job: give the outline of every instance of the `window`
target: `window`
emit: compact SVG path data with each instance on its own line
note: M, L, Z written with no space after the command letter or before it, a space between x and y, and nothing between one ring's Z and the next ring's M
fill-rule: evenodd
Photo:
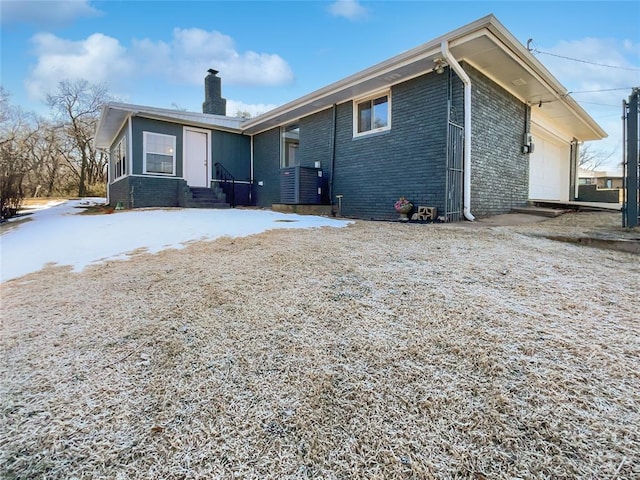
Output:
M171 135L167 135L148 132L144 132L143 136L144 140L143 152L144 162L144 173L148 173L168 175L175 175L175 151L176 137Z
M298 154L299 144L299 127L296 123L282 128L281 139L281 163L280 161L281 168L285 168L295 166L299 164Z
M126 175L126 155L127 157L126 150L126 135L120 141L112 152L112 156L113 172L112 181Z
M390 96L388 92L387 93L368 98L364 100L354 102L354 136L390 129Z

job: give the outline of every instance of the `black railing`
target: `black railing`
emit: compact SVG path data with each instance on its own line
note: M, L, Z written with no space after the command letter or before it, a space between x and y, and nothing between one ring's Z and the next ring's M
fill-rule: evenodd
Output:
M221 163L217 162L214 165L216 169L216 179L220 186L223 192L226 196L227 200L231 207L235 207L235 178Z

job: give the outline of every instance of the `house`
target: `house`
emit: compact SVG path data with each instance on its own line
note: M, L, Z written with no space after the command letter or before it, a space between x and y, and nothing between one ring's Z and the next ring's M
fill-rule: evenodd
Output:
M617 203L622 203L624 199L624 178L621 172L601 171L591 170L580 168L578 182L578 194L577 199L581 201L594 202Z
M622 189L624 185L624 178L621 172L608 171L592 170L580 168L579 171L579 185L595 185L600 189Z
M576 102L543 65L495 17L490 15L249 120L225 116L220 79L214 69L205 78L205 102L202 114L115 103L104 105L96 136L96 146L110 152L109 202L127 207L233 204L269 207L275 204L336 204L339 197L342 215L366 219L396 219L392 204L402 195L417 205L433 207L449 221L506 213L534 198L569 202L577 196L578 143L605 138L606 133Z

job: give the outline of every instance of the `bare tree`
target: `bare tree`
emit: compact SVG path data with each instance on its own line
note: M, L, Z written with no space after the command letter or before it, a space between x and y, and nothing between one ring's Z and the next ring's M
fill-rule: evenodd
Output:
M581 145L579 152L579 167L588 170L594 171L608 163L615 153L614 151L609 152L609 153L597 150L592 148L592 144L586 143Z
M72 149L66 156L68 166L78 179L78 196L86 195L88 187L105 181L106 167L108 160L104 154L96 151L93 143L95 131L100 114L101 106L110 99L106 87L99 85L91 84L85 80L71 81L66 80L59 83L57 93L47 95L47 103L51 108L55 119L61 122L64 126L65 133L72 142Z
M236 112L235 116L244 120L250 119L252 118L252 114L249 111L245 110L244 111L239 109Z
M8 92L0 85L0 219L4 219L14 215L17 211L24 197L23 180L28 171L27 150L25 146L34 133L30 125L28 116L19 108L10 104Z
M41 195L46 196L69 193L71 184L78 184L74 181L70 181L73 177L73 173L67 165L67 158L71 155L72 147L66 136L63 128L54 124L46 119L38 118L35 125L35 134L25 143L28 150L28 164L29 170L25 188L29 190L33 196Z

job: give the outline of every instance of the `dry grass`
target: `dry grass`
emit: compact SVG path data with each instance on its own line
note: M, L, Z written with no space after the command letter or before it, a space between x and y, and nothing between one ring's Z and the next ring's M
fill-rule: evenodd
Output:
M630 479L640 478L640 389L638 324L640 269L637 255L553 242L530 234L575 228L563 217L532 226L472 229L453 226L360 222L343 229L279 230L241 239L226 239L92 267L79 275L57 267L3 284L1 466L3 478L117 479L140 478L175 479L303 479L555 478Z

